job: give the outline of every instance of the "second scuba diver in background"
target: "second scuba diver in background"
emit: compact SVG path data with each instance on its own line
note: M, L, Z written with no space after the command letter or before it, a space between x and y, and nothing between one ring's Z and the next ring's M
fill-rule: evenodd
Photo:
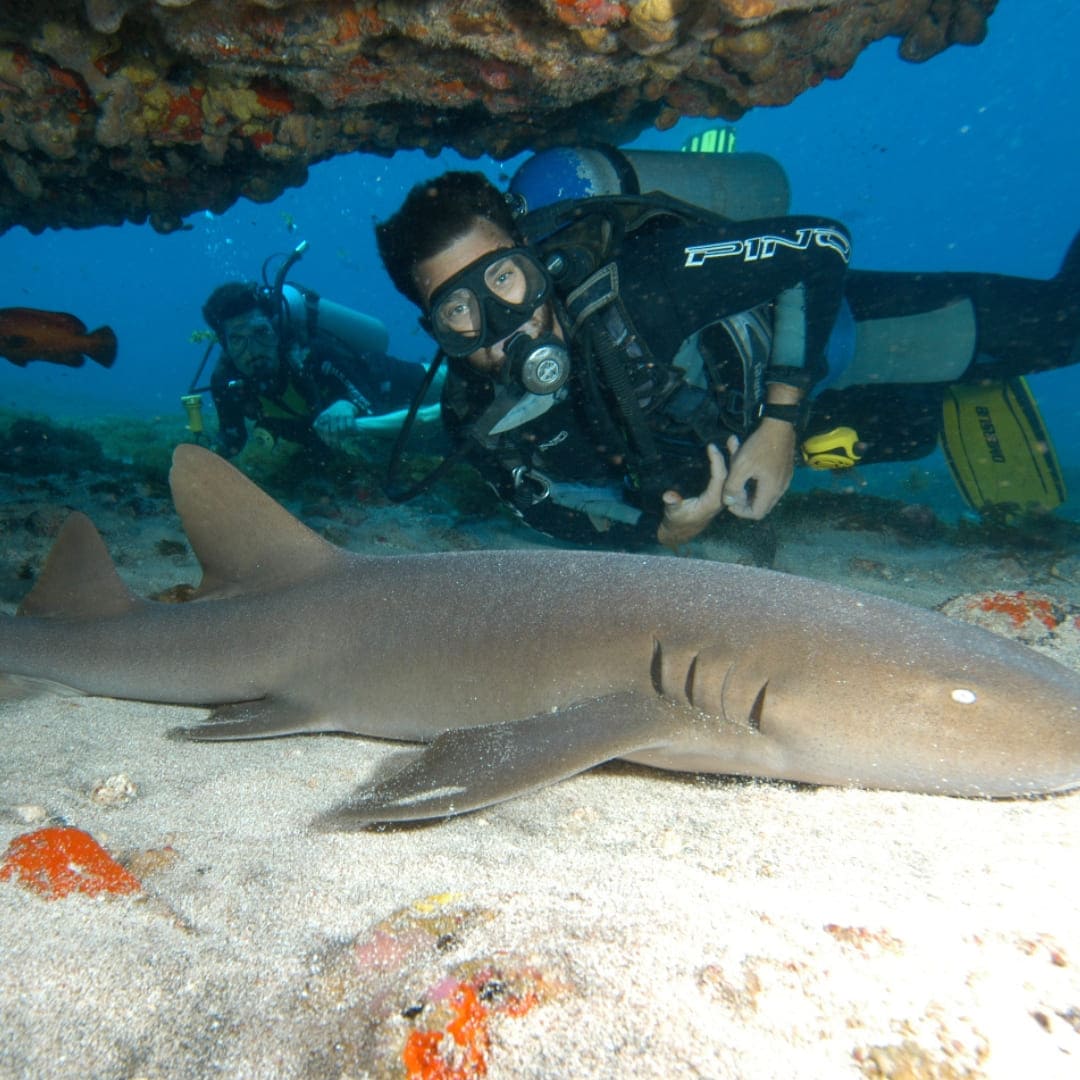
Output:
M424 366L385 354L386 335L381 323L288 283L279 311L271 291L255 282L228 282L215 289L201 309L223 350L209 383L219 420L219 434L214 448L227 457L236 456L248 441L247 419L275 440L282 439L317 450L324 446L342 449L355 439L356 419L401 409L413 398L424 378Z
M1080 361L1080 243L1075 240L1058 275L1049 281L970 273L885 273L849 271L850 240L843 224L801 215L736 220L653 194L578 199L543 222L544 210L515 217L507 197L479 173L453 172L414 186L399 211L375 230L383 261L398 290L417 304L450 369L442 395L443 421L460 451L524 520L541 531L578 543L679 545L697 535L723 510L745 519L763 519L789 487L798 450L835 431L858 431L845 464L908 459L930 453L941 431L942 396L949 385L1011 378ZM570 154L563 192L579 183L581 151L547 151ZM605 150L620 171L628 167L617 150Z

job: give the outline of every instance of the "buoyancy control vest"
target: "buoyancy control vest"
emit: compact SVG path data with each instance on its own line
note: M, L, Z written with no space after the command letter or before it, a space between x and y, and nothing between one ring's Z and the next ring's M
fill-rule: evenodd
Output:
M510 181L509 190L524 237L544 253L550 270L565 297L573 334L607 359L608 375L625 386L655 381L658 367L665 370L664 383L648 396L650 423L711 438L718 427L744 436L756 423L764 397L764 372L772 349L772 311L768 304L722 319L686 340L677 357L646 357L624 306L619 303L616 258L626 236L665 216L687 224L721 227L734 220L782 216L789 209L790 189L784 169L773 157L758 153L697 153L627 150L604 145L588 147L560 147L538 153L521 165ZM618 411L630 410L622 419L631 439L647 437L629 397L621 399L613 389ZM621 363L629 375L627 380L613 370Z
M618 450L642 499L656 496L672 482L662 460L671 454L697 456L703 443L729 432L744 437L756 424L764 398L766 368L771 353L772 327L770 304L720 319L686 339L676 356L655 357L635 328L633 317L620 295L618 259L626 239L639 230L666 221L684 225L721 227L731 219L659 191L641 195L598 195L562 202L526 214L517 220L526 242L540 253L557 286L566 329L573 344L578 383L598 443Z

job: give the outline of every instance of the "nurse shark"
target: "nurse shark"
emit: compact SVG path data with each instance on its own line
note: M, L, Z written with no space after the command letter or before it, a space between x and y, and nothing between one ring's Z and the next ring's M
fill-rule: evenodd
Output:
M179 605L140 599L122 582L97 530L83 514L71 514L17 616L0 616L0 673L93 695L213 709L209 722L177 733L188 740L236 740L335 731L426 744L406 765L374 779L320 819L324 827L350 829L381 822L429 819L475 810L550 784L611 759L622 759L662 769L973 797L1014 797L1064 791L1080 784L1080 674L1019 644L927 611L842 587L773 571L676 557L562 550L484 551L374 557L348 552L319 537L221 458L192 444L176 449L170 480L176 506L204 574L193 601Z

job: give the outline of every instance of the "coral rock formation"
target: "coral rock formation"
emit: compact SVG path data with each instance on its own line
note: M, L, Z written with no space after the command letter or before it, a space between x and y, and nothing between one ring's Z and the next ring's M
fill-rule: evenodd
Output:
M30 229L148 221L161 232L181 228L183 216L205 207L220 213L241 195L262 202L305 180L307 165L353 149L387 155L400 148L455 148L467 155L505 157L525 149L587 138L620 139L653 124L663 129L684 114L735 119L752 106L785 104L809 87L844 75L867 43L898 35L902 58L922 61L954 43L978 43L997 0L589 0L178 0L42 0L0 6L0 233L18 223Z

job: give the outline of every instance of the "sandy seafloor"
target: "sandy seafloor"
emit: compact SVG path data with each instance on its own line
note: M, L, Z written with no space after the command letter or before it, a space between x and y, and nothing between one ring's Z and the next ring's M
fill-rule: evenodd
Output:
M49 820L85 828L141 878L137 897L45 899L11 882L0 882L0 1077L375 1077L602 1078L1069 1077L1080 1076L1080 796L993 802L664 774L617 763L489 810L425 826L333 835L314 831L311 822L401 748L362 739L327 736L232 744L181 744L165 738L170 727L200 721L203 711L101 699L46 697L0 703L0 846ZM1080 551L995 543L956 546L833 514L810 528L786 518L777 528L776 568L842 581L926 606L987 588L1035 589L1070 603L1080 602ZM144 594L199 577L191 554L162 554L161 541L183 537L161 493L105 491L88 475L73 480L4 478L0 556L4 611L25 591L65 505L86 509L97 520L131 587ZM535 538L505 518L461 520L414 505L397 509L363 491L353 502L299 500L290 506L354 550L391 553L457 546L528 546ZM690 556L747 561L747 544L712 538L692 546ZM123 773L137 789L131 800L109 807L91 796L97 784ZM417 1032L435 1032L426 1069L405 1067ZM479 995L463 1018L466 984Z

